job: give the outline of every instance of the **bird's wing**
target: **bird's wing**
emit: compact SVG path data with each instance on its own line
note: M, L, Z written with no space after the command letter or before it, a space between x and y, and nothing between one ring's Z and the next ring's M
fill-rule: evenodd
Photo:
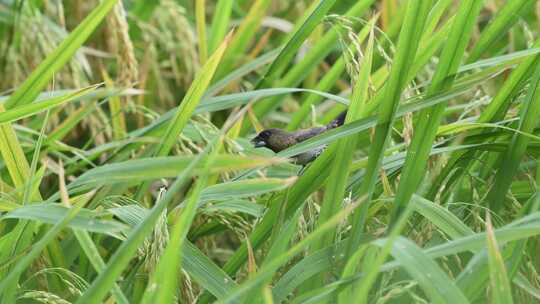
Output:
M317 135L322 133L328 129L325 127L316 127L314 128L306 129L295 131L294 136L297 142L301 142Z

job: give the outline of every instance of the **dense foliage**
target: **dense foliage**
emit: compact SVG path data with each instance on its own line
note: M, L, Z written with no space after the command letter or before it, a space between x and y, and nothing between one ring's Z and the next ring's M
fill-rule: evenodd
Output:
M533 0L360 0L356 1L216 0L87 0L0 0L0 303L531 303L540 301L540 165L540 37L540 2ZM348 108L345 124L275 154L267 149L255 149L249 141L265 127L292 130L325 125ZM305 169L290 160L295 155L326 145L325 151Z

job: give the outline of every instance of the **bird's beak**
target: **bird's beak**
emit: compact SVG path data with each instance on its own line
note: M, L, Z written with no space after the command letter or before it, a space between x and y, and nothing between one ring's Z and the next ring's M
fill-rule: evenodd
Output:
M255 148L265 147L266 145L265 141L257 139L256 137L255 139L251 140L251 141Z

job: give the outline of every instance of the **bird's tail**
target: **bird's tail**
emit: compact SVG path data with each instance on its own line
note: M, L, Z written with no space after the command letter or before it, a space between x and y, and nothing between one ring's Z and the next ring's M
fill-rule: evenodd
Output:
M346 110L341 113L333 120L327 125L327 129L331 129L336 128L343 125L344 123L347 112L347 110Z

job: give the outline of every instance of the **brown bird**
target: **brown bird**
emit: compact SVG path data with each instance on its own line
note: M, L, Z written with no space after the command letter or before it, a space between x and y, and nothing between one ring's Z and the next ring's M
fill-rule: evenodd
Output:
M256 137L251 140L255 148L264 147L268 148L274 152L277 153L303 141L337 127L343 125L347 111L344 111L335 119L326 126L303 129L291 132L277 128L267 129L259 133ZM298 155L294 156L296 163L304 166L312 161L322 153L327 145L323 145Z

